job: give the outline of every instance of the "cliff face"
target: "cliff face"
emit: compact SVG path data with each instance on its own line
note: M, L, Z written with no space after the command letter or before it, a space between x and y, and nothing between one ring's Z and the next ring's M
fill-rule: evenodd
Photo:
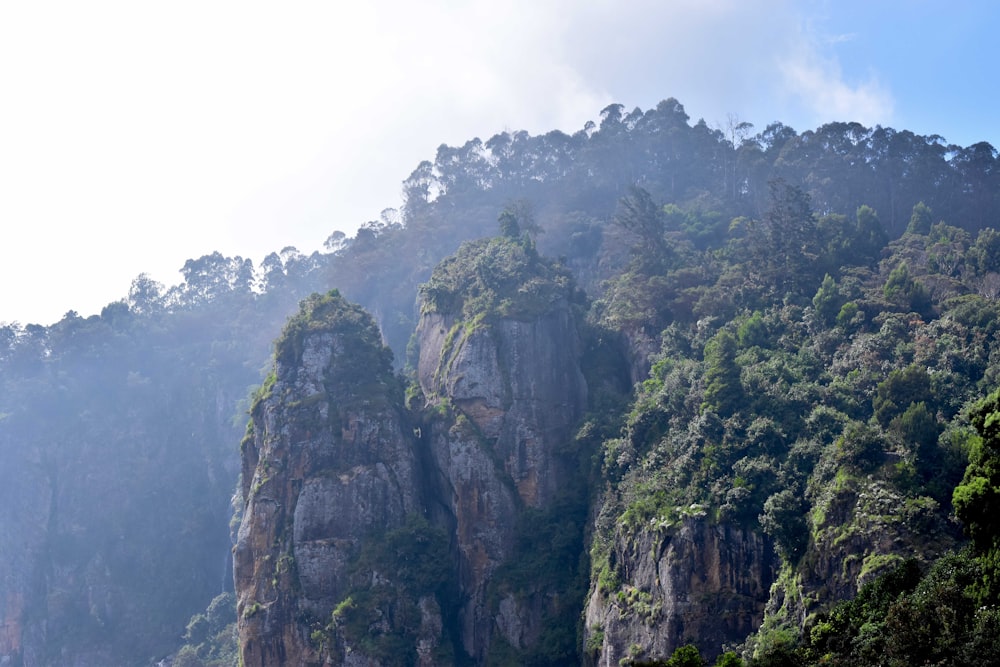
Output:
M889 484L869 477L850 478L838 489L829 484L814 500L814 518L811 537L803 555L793 567L787 566L773 588L766 609L767 617L784 623L803 624L809 615L821 610L827 601L851 599L868 583L898 567L904 560L914 558L925 564L960 544L960 537L955 524L942 515L937 502L925 497L916 502L907 499Z
M373 321L357 307L347 305L338 294L312 298L279 341L274 373L252 409L252 423L244 443L242 492L246 504L234 557L241 651L245 665L340 663L354 647L331 623L333 611L360 581L393 580L394 572L368 570L359 562L363 540L403 525L409 514L421 512L422 500L412 436L401 407L401 390L391 371L391 357L381 344ZM390 618L385 632L399 630Z
M503 472L513 484L520 502L527 507L540 507L549 503L565 478L567 461L553 454L556 445L567 442L586 405L586 385L579 364L580 350L579 335L567 303L554 304L551 310L531 320L501 319L491 324L478 326L458 319L452 314L427 313L423 316L417 331L420 347L418 377L422 391L433 400L449 399L458 412L470 420L492 451Z
M10 402L21 398L22 404L4 414L0 431L0 611L0 665L97 667L141 664L152 655L166 655L190 614L190 608L208 593L220 591L230 580L226 527L237 461L231 450L217 445L234 439L228 410L215 408L235 401L226 382L193 390L151 359L144 359L149 380L130 384L122 366L134 369L133 358L114 359L110 353L98 358L108 377L72 377L55 392L41 382L25 383L24 392L38 392L34 397L4 396Z
M551 505L576 463L562 451L573 440L573 430L586 405L586 384L579 367L579 334L567 303L561 302L533 320L501 319L490 324L471 325L452 314L425 313L418 328L420 347L418 374L421 389L433 405L452 405L428 422L432 456L437 471L439 501L453 526L461 601L459 616L463 649L479 661L484 660L496 635L516 651L531 648L538 640L542 613L532 596L510 594L491 600L489 594L496 570L512 556L521 517L526 509L543 510Z
M826 409L806 424L817 440L800 439L790 447L775 422L759 418L749 423L702 408L707 390L696 363L660 362L622 423L602 413L623 409L601 383L629 372L621 354L597 353L595 329L582 329L572 287L558 266L540 259L525 239L494 239L467 246L435 272L425 289L415 343L416 381L404 408L403 390L373 319L335 293L309 298L276 345L274 372L256 397L243 450L244 513L235 554L240 646L244 665L577 664L581 657L600 666L668 658L676 648L693 643L708 661L730 647L749 653L767 646L772 628L801 628L808 619L913 553L928 560L957 543L935 499L908 497L894 477L901 454L880 452L867 463L852 451L866 452ZM601 505L592 507L594 440L604 451ZM591 564L584 557L586 524L591 525ZM576 633L583 612L583 645Z
M27 654L31 656L38 632L30 623L27 606L38 593L40 581L31 560L44 554L48 519L51 514L52 491L49 481L37 461L30 461L23 451L13 447L4 447L4 466L0 473L0 578L0 664L21 664ZM19 474L9 474L16 469Z
M414 664L485 663L538 649L545 625L557 614L579 615L560 585L535 572L530 585L510 583L529 523L552 512L580 467L573 446L575 430L587 404L587 386L580 368L581 347L577 319L564 285L533 301L533 310L469 312L460 308L426 308L417 330L419 387L425 402L411 415L402 406L402 391L372 319L334 293L308 300L277 343L274 372L255 400L243 449L244 514L235 551L240 644L244 664ZM582 536L566 529L574 568L583 547ZM511 240L501 250L526 252ZM541 260L527 251L528 263Z
M650 527L631 535L617 532L609 559L613 570L612 584L595 581L586 610L587 657L596 665L617 665L624 658L659 657L669 656L676 648L689 643L697 645L705 658L713 658L721 646L739 644L760 625L780 563L769 540L755 532L732 525L710 523L702 517L693 517L663 531Z

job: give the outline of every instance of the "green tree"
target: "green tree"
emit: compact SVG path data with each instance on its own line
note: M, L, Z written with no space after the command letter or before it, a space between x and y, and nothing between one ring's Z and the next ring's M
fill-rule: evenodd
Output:
M808 508L802 495L798 490L785 489L768 498L764 505L764 511L759 518L760 524L765 533L774 539L779 552L786 561L796 562L808 545L809 533L805 518Z
M522 233L533 239L542 232L541 227L536 223L531 203L525 199L519 199L508 203L498 217L499 231L501 236L513 239L518 239Z
M856 211L854 232L848 246L848 256L844 257L846 263L858 265L874 262L888 241L886 232L875 210L867 205L862 205Z
M926 481L930 479L938 472L941 461L941 457L938 447L938 438L942 429L924 401L910 403L906 410L890 422L889 430L899 437L905 447L914 454L918 470Z
M845 301L834 279L828 274L826 274L812 301L813 305L818 317L829 326L835 322L840 311Z
M217 633L221 631L227 626L236 621L236 601L234 593L224 593L215 597L209 605L205 614L209 624L210 632Z
M171 663L173 667L205 667L205 665L198 655L196 648L190 645L184 645L178 652Z
M710 411L727 418L740 408L744 399L744 393L740 378L740 368L736 361L737 351L737 340L729 331L721 330L705 345L704 354L706 367L704 400L701 406L702 411Z
M133 280L130 288L127 302L132 310L138 313L147 314L158 311L162 307L163 293L163 285L149 277L147 273L142 273Z
M520 226L516 217L511 211L505 210L499 216L498 220L499 226L499 232L502 237L514 239L518 239L521 233Z
M181 270L185 280L183 287L184 299L191 304L202 304L229 296L241 295L250 298L254 279L254 268L251 260L240 257L225 257L217 251L209 255L187 260Z
M911 216L906 231L909 234L918 234L925 235L929 234L933 223L932 210L921 201L913 207Z
M846 464L860 471L870 471L882 461L885 448L881 430L866 423L856 422L851 422L846 427L843 434L836 442L839 458Z
M969 253L969 262L978 273L982 274L1000 272L1000 232L990 227L980 230L975 242Z
M815 270L816 260L820 257L816 217L812 210L809 195L802 189L780 179L770 182L770 206L762 221L752 221L749 230L749 257L751 264L751 273L758 273L765 284L774 289L779 296L786 294L800 294L811 285L813 289L819 280Z
M908 266L906 262L900 262L890 273L883 288L883 296L891 303L922 315L929 314L932 305L930 296L922 284L911 277Z
M734 651L727 651L719 656L715 663L714 667L744 667L744 662Z
M666 219L663 209L655 203L650 193L641 187L632 186L629 195L620 199L613 222L634 236L633 250L638 264L636 269L648 274L664 272L673 256L665 235L666 229Z
M425 309L443 313L462 313L469 321L479 315L530 318L546 311L556 300L563 298L570 302L579 301L582 295L577 292L574 281L569 271L559 263L540 257L531 238L494 237L463 244L455 254L440 263L420 290Z
M703 667L705 663L702 659L698 650L694 645L688 644L676 648L669 659L636 660L629 663L633 667Z
M702 667L704 663L701 658L699 651L695 646L688 644L675 649L667 663L668 667Z
M872 404L875 418L883 428L888 428L892 420L909 409L911 405L923 402L927 405L933 405L933 395L930 376L923 367L913 364L902 370L893 370L885 380L877 385Z
M204 614L199 613L192 617L187 626L183 637L189 644L196 645L203 643L208 637L211 628L209 622Z
M746 349L756 346L764 347L768 347L770 338L767 325L760 311L756 311L740 324L737 330L737 339L741 348Z

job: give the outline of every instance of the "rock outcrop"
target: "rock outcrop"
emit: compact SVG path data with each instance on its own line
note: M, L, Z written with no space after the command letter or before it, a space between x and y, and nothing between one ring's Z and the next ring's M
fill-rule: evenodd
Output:
M166 655L190 616L190 606L230 583L228 531L229 501L238 463L231 444L240 431L231 427L227 406L235 402L234 384L244 396L246 383L238 375L193 389L177 377L191 368L177 369L176 357L157 351L141 358L142 367L154 380L136 382L140 363L124 341L118 350L92 350L90 363L103 369L101 378L43 367L21 396L6 392L0 410L0 617L0 665L35 667L99 667L143 664L152 655ZM65 385L53 380L65 374Z
M714 659L722 646L740 644L758 628L763 618L771 587L777 577L780 562L769 539L751 530L731 525L710 523L703 517L693 517L662 531L653 528L643 529L633 535L617 534L610 557L617 585L603 588L596 582L587 606L585 622L590 661L598 665L618 665L620 660L643 658L667 659L677 647L694 643L706 659Z
M831 601L851 599L868 583L896 568L908 558L927 563L961 544L957 526L942 515L937 502L928 497L908 502L902 494L884 481L866 477L851 478L845 474L842 486L826 485L814 502L817 509L813 517L822 517L820 522L813 522L810 540L803 556L773 587L766 611L766 617L801 625Z
M459 413L467 417L492 450L504 473L513 484L520 502L526 507L541 507L549 503L565 479L567 460L555 455L554 446L572 439L572 430L586 407L586 384L579 366L580 346L576 324L566 303L553 304L552 310L531 320L501 319L493 323L477 325L456 319L455 315L425 314L417 330L418 339L421 343L418 376L422 391L433 400L448 399Z
M277 343L274 372L255 400L243 449L244 514L235 553L240 645L244 664L412 664L486 663L500 655L515 656L538 648L545 620L564 610L568 597L545 580L527 587L501 584L497 573L514 565L528 512L536 517L551 509L580 467L572 447L576 427L587 406L587 386L580 368L581 348L572 282L521 240L498 239L465 249L466 255L495 257L490 250L508 254L503 270L515 267L504 288L517 297L467 308L458 297L449 308L427 299L417 331L419 388L424 400L413 405L412 415L402 407L402 391L372 319L334 293L308 300ZM583 547L582 526L571 548L574 568Z
M234 555L241 653L244 665L355 663L365 652L337 627L332 614L359 584L392 583L396 573L376 570L362 561L363 541L404 525L410 514L422 515L423 502L412 434L403 411L401 387L392 373L391 354L382 346L377 328L369 316L334 293L309 299L277 344L274 373L255 401L243 453L244 514ZM420 626L440 627L440 615L429 601L421 609ZM390 618L383 621L382 635L407 630L403 622Z
M37 568L30 562L30 558L40 558L44 552L53 495L50 483L37 462L28 460L23 451L0 442L0 449L4 455L4 465L0 471L0 665L22 665L26 655L31 656L40 633L29 621L28 606L34 597L39 596L39 577L35 575ZM19 474L10 474L15 469Z
M551 504L576 463L560 451L573 440L573 429L586 407L586 385L579 367L579 336L567 302L554 303L550 311L530 320L506 319L472 325L452 314L426 313L417 331L421 344L418 376L422 390L434 406L452 406L428 421L431 449L439 480L440 500L455 527L459 580L462 597L460 618L463 649L482 663L496 630L513 649L527 649L538 639L539 627L532 621L531 602L512 595L490 602L488 592L495 570L511 557L520 516L526 508L543 509Z

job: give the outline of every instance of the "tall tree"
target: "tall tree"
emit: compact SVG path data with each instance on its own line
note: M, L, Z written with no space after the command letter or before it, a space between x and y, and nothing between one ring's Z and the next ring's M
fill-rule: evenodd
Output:
M740 367L736 361L737 347L737 340L728 330L721 330L705 346L704 352L705 364L705 388L704 399L701 408L715 413L723 417L729 416L739 409L745 396L740 379Z
M760 273L763 279L778 295L789 294L803 295L815 289L822 277L817 261L820 257L816 218L811 208L809 195L800 188L779 179L770 183L771 206L762 220L752 221L750 229L750 259L754 266L752 270Z
M633 250L639 263L639 270L645 274L663 273L673 253L666 240L666 221L663 209L654 202L649 192L640 187L632 186L629 195L619 200L619 206L614 218L615 223L634 237Z

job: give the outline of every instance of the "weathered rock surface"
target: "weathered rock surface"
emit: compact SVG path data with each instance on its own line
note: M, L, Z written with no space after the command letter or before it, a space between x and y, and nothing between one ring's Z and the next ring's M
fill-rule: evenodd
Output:
M588 388L581 367L580 296L564 267L540 257L527 237L504 237L468 244L438 267L427 286L415 337L420 400L409 414L401 406L401 394L372 319L334 293L308 301L277 344L275 374L255 404L243 458L243 491L246 507L235 554L240 640L245 664L387 664L511 663L529 655L541 656L544 632L560 632L559 656L575 656L575 624L582 602L580 559L586 497L576 433L587 406ZM519 570L518 557L526 557L545 572ZM544 525L554 531L550 537L531 534ZM533 553L554 546L559 558ZM573 517L559 514L559 505L572 508Z
M401 405L401 391L392 374L390 354L382 347L374 323L367 315L335 294L313 298L279 343L273 381L252 409L252 426L244 445L243 495L246 504L234 556L241 654L245 665L310 664L379 664L356 655L346 660L344 643L330 639L331 613L351 589L353 577L373 575L352 570L365 537L403 524L407 514L422 511L417 459ZM423 624L433 626L432 610Z
M526 508L545 508L551 503L574 462L559 451L572 440L574 427L586 407L587 387L579 367L580 349L576 324L566 302L558 302L547 312L530 320L508 318L474 325L449 314L425 313L416 331L420 345L418 377L422 390L432 403L450 402L452 408L429 424L431 449L438 475L440 501L454 524L462 605L459 613L463 648L480 662L484 660L496 630L515 649L529 648L538 638L537 617L511 595L491 604L487 597L492 575L511 555L520 514Z
M816 502L824 522L814 525L809 545L790 577L780 580L774 588L767 606L767 615L788 619L800 624L830 602L853 598L865 584L890 571L910 557L928 563L961 543L957 525L946 520L935 501L926 497L920 502L907 502L904 496L882 480L865 478L854 480L838 489L828 485Z
M3 447L5 465L0 472L0 576L0 665L15 665L24 663L26 648L29 655L32 651L32 633L38 634L28 621L27 604L39 594L38 577L32 576L37 569L31 562L31 558L38 558L43 554L49 517L51 513L52 491L48 480L38 464L27 459L25 452L14 447ZM8 473L14 470L19 471L15 476Z
M557 445L568 441L586 406L587 388L580 367L580 344L575 322L567 304L556 304L551 311L530 321L507 319L468 328L453 317L434 313L425 314L416 332L421 348L417 375L426 396L448 398L461 414L468 418L492 449L504 472L514 484L521 502L528 507L542 507L550 501L563 479L568 461L556 454Z
M401 391L372 319L334 293L307 301L276 346L275 372L255 402L243 454L244 514L235 551L240 643L244 664L384 664L402 659L428 665L467 659L484 665L500 640L511 651L531 650L540 640L542 619L560 597L541 584L522 591L496 589L495 575L515 554L523 514L547 510L579 467L571 445L587 401L587 386L580 368L581 347L577 319L561 284L555 281L538 308L512 316L487 311L465 321L461 312L425 311L417 330L419 383L427 403L416 418L403 410ZM517 244L500 247L537 263L541 260Z
M159 388L127 386L126 373L109 373L105 381L74 387L77 394L39 402L49 414L45 420L23 408L4 415L0 436L0 605L0 664L30 667L102 667L141 664L155 651L166 653L190 616L189 605L208 592L220 590L227 582L229 545L225 530L237 462L230 449L211 445L232 440L228 411L214 412L216 402L226 405L235 400L224 385L202 388L205 406L193 415L204 420L195 427L178 416L179 409L163 398ZM164 387L177 387L161 368L156 371ZM94 402L92 413L80 406L84 399Z
M653 529L643 529L633 536L617 535L611 558L622 582L621 587L611 591L592 590L586 612L587 644L594 649L589 657L597 665L618 665L623 658L667 659L680 646L691 643L698 647L703 658L713 660L722 646L740 644L760 626L780 562L769 540L753 531L725 524L713 524L702 518L690 518L664 534Z

